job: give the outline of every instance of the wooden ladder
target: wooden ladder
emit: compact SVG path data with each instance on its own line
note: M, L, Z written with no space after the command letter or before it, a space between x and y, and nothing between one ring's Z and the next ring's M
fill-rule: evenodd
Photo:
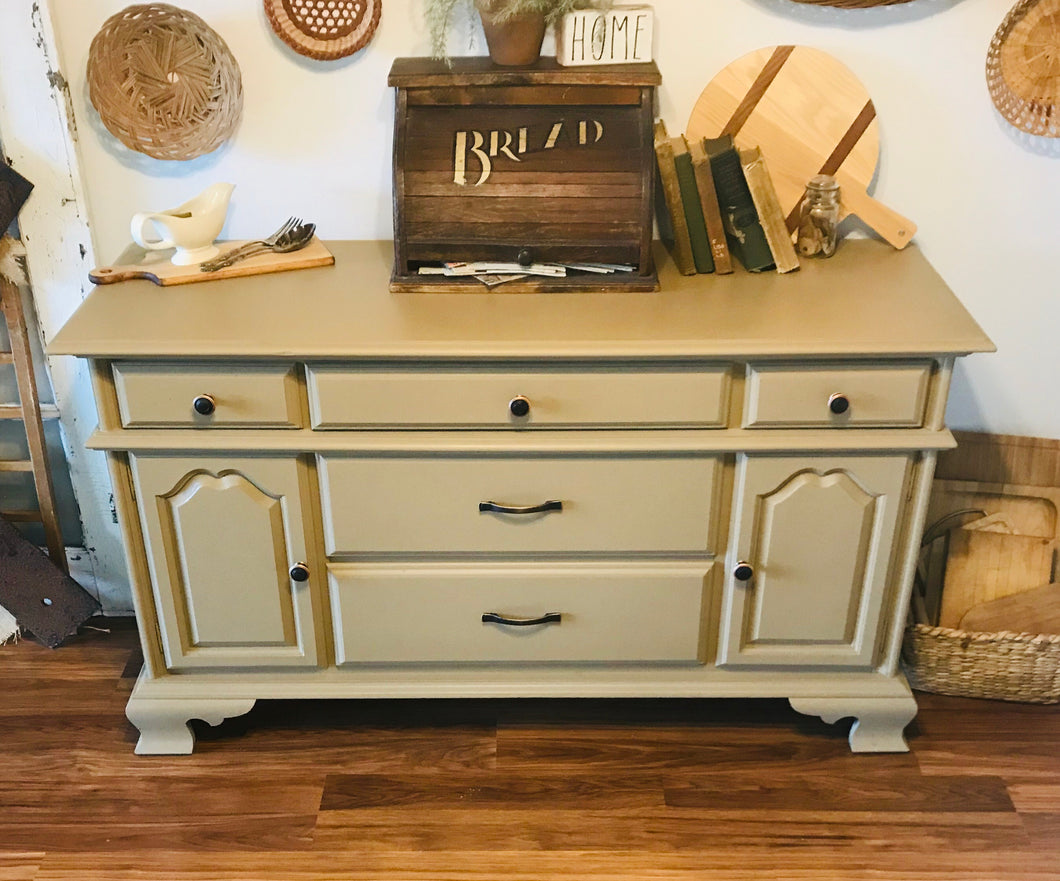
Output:
M64 573L69 570L58 520L44 434L43 418L58 418L58 409L54 406L40 404L30 351L28 335L20 288L0 274L0 302L10 338L10 351L0 350L0 364L13 364L19 395L19 404L0 403L0 419L21 420L25 428L29 459L0 460L0 472L30 472L33 476L38 502L37 510L0 510L0 515L12 522L41 522L44 528L49 557Z

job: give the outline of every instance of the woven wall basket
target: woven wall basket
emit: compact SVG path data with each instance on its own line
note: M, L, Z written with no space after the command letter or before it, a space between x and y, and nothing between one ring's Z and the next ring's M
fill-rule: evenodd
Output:
M880 6L895 5L903 3L911 2L911 0L792 0L795 2L811 5L828 6L840 8L867 8Z
M127 147L158 159L188 160L213 151L234 133L242 111L243 97L239 67L224 40L197 15L167 4L151 3L128 7L107 20L90 45L88 65L89 98L107 129Z
M1018 128L1032 134L1049 137L1060 137L1060 21L1060 0L1022 0L1010 11L993 38L987 55L986 76L992 100L1005 119Z
M333 60L348 56L365 46L373 36L381 16L381 0L264 0L265 11L273 29L279 37L298 53L317 60Z

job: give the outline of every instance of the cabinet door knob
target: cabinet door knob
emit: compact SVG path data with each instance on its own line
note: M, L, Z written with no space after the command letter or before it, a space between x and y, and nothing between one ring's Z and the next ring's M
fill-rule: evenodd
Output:
M289 575L292 580L296 582L304 582L308 580L310 576L310 571L307 563L303 562L297 562L289 571Z
M207 416L213 414L216 408L216 403L214 398L208 394L199 394L193 400L192 405L195 412L201 415Z
M828 405L829 409L833 414L840 415L846 412L850 406L850 400L845 394L839 393L834 393L828 399Z
M516 417L524 417L529 414L531 407L529 399L522 395L516 395L509 403L508 408L511 414Z
M745 561L739 561L736 565L733 571L733 577L737 580L743 582L748 582L754 577L754 569L752 565Z

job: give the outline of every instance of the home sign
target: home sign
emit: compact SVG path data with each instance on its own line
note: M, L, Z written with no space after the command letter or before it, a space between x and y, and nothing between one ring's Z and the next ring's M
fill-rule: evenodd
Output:
M553 58L543 59L531 68L497 68L486 58L453 58L450 65L433 59L407 58L395 60L388 82L395 87L394 192L395 264L391 287L397 291L431 289L451 282L444 277L420 274L419 270L449 262L596 262L631 266L634 271L593 279L593 285L653 290L657 284L651 255L654 154L652 131L654 88L661 80L655 63L574 69L562 67ZM585 284L569 278L533 281L537 289Z
M653 23L653 10L646 6L624 7L618 6L605 10L593 9L579 10L565 14L556 27L557 61L564 66L573 66L648 62L652 60Z

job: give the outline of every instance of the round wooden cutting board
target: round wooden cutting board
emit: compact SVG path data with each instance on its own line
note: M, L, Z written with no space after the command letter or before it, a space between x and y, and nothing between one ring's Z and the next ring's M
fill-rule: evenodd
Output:
M768 163L789 230L796 229L798 209L807 181L819 173L833 174L841 185L843 213L857 216L897 249L909 244L917 226L867 194L879 161L879 134L874 105L866 89L849 69L828 53L805 46L762 47L728 65L711 80L694 105L685 132L687 138L716 137L730 133L740 149L760 147Z

